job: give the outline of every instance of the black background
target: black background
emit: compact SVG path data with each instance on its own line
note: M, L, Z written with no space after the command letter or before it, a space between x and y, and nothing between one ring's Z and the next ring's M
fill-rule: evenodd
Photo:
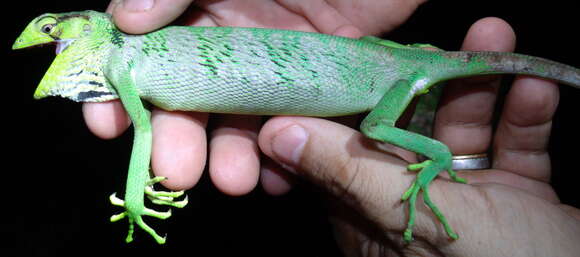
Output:
M35 102L32 97L35 88L54 57L54 49L50 47L14 52L10 50L11 44L28 22L41 13L73 11L88 9L104 10L107 2L87 1L21 1L4 7L3 30L0 50L3 64L2 107L2 144L3 148L0 193L0 256L38 256L103 254L208 255L216 256L227 255L261 255L335 256L340 255L325 217L325 209L316 192L303 183L286 196L272 197L265 195L260 187L244 197L230 197L219 193L205 175L197 186L188 192L191 201L186 209L174 210L172 219L161 223L149 221L161 234L169 233L167 245L159 246L144 232L136 230L136 241L128 245L124 243L127 227L126 221L111 224L107 218L121 210L108 204L108 195L113 192L122 192L132 139L130 132L115 140L103 141L90 134L82 120L80 104L55 98ZM504 1L487 0L483 1L432 1L421 7L407 23L385 37L403 43L428 43L450 50L457 49L470 25L478 19L489 16L501 17L512 24L518 36L517 52L545 57L578 67L578 20L573 1L531 1L521 5L506 5ZM555 119L550 146L554 170L553 183L563 202L579 207L580 203L574 178L577 172L578 150L577 126L579 90L561 87L561 103Z

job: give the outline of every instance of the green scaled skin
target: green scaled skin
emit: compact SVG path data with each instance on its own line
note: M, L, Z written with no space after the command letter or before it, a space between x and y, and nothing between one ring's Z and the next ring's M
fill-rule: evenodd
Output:
M415 96L426 93L433 85L446 80L469 76L504 73L533 75L555 80L575 87L580 87L580 69L539 58L510 53L428 51L429 45L404 45L373 37L352 39L321 34L267 29L217 27L169 27L144 35L126 35L115 28L109 15L92 11L57 14L44 14L34 19L15 42L13 50L48 43L57 43L57 55L34 94L35 99L56 95L83 102L100 102L119 98L134 124L135 134L124 201L111 194L111 202L126 209L122 213L111 217L111 221L129 218L129 234L126 241L131 242L135 223L154 237L159 244L166 240L144 223L142 216L151 216L164 219L170 217L171 212L157 212L144 206L144 197L151 199L153 203L181 208L187 204L187 199L175 200L184 193L154 191L152 185L165 178L149 176L152 134L148 111L144 106L144 101L166 110L174 110L263 115L340 116L371 111L361 124L361 132L369 138L392 144L427 157L427 161L409 166L409 170L418 172L416 179L402 197L402 201L409 201L409 218L403 239L411 242L416 210L416 198L422 191L424 203L432 210L451 238L459 238L442 213L430 199L428 187L441 171L447 172L454 181L465 183L451 168L452 156L447 146L437 141L393 126Z

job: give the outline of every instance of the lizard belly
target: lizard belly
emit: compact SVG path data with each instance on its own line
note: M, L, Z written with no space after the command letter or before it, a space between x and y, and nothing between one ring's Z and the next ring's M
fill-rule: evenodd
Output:
M345 89L345 85L335 83L318 84L308 81L297 81L290 85L286 85L272 79L265 78L258 74L254 74L254 76L224 79L207 77L189 77L177 83L174 81L166 83L159 81L154 85L141 88L143 98L158 107L168 110L180 110L222 113L272 115L283 115L336 116L363 112L372 108L380 99L377 94L354 94Z
M142 98L163 109L226 113L269 115L287 114L317 116L336 116L357 113L371 109L380 99L386 91L385 76L388 72L385 67L382 52L364 51L349 51L357 41L341 38L329 40L308 34L289 32L273 32L266 37L251 30L236 30L236 34L219 38L220 34L228 31L198 29L186 31L176 31L171 41L165 43L170 51L138 56L142 61L137 62L135 80L137 87Z
M309 72L300 70L301 66L283 72L267 65L257 64L240 65L232 63L221 63L218 69L212 70L203 64L189 61L185 64L168 66L162 61L154 61L140 68L135 81L141 97L161 109L221 113L267 115L339 116L358 113L370 110L377 104L388 88L386 84L380 86L383 72L370 71L364 70L343 74L335 69L321 68L314 77Z

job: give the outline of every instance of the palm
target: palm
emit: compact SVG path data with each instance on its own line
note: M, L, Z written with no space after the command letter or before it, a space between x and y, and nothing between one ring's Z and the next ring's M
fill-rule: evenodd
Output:
M562 249L573 249L574 241L570 238L577 238L578 221L580 217L580 210L560 204L556 201L538 197L538 193L522 190L517 186L507 186L494 183L483 183L475 185L460 185L450 182L441 182L433 183L432 192L445 192L447 196L454 195L450 199L440 195L433 197L445 214L453 220L453 226L460 235L460 239L451 243L438 223L434 222L429 210L424 206L417 206L424 219L418 221L414 241L409 244L402 243L401 237L404 226L402 221L385 214L404 211L393 211L393 207L405 206L395 202L385 203L381 206L375 206L371 209L346 207L342 201L336 204L330 216L335 228L338 245L350 256L398 256L398 253L423 253L419 256L474 256L484 253L490 256L506 254L494 251L508 250L510 256L520 255L525 256L543 256L541 254L525 251L535 249L546 249L546 255L555 248L553 242L562 242ZM477 242L488 242L495 246L491 250L488 244L477 244ZM538 240L546 235L554 236L549 240ZM501 242L507 242L510 246L503 247ZM489 170L484 172L499 172L496 170ZM385 180L397 178L381 177ZM513 180L516 184L522 181ZM529 246L532 241L535 247Z

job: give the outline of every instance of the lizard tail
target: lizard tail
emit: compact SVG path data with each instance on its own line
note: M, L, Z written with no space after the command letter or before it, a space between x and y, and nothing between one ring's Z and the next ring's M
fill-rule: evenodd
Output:
M580 88L580 69L564 64L549 60L544 58L536 57L513 53L497 52L468 52L460 51L458 52L449 52L445 53L446 57L460 60L465 64L475 64L473 63L483 64L481 69L469 69L475 73L480 74L520 74L531 75L554 80L559 82L576 88ZM464 74L467 75L477 75L475 74Z

